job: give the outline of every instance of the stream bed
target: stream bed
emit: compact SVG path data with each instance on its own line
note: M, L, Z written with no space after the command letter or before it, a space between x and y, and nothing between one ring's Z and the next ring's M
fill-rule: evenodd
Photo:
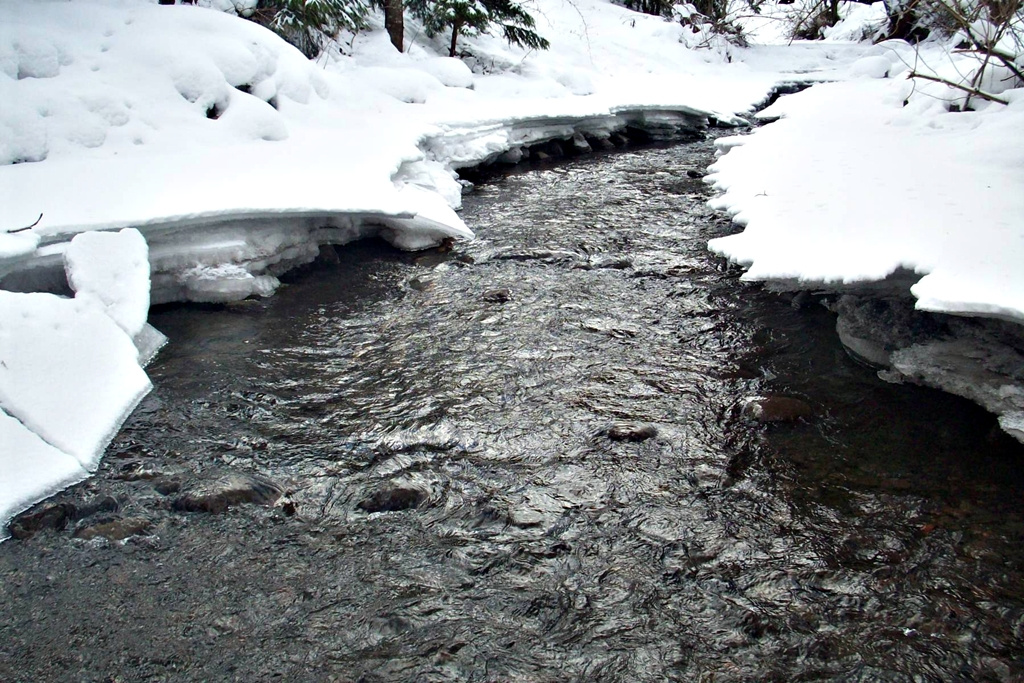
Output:
M712 160L712 144L705 142L597 155L493 178L465 196L464 218L479 238L450 250L404 255L374 241L325 250L317 263L292 274L274 298L228 305L162 307L149 320L172 340L148 370L156 387L115 438L96 476L43 504L12 526L18 536L0 545L0 681L1003 681L1024 679L1024 453L984 411L963 400L923 388L887 384L843 353L830 314L813 295L779 296L739 282L740 271L706 252L706 240L736 229L705 206L710 191L697 176Z

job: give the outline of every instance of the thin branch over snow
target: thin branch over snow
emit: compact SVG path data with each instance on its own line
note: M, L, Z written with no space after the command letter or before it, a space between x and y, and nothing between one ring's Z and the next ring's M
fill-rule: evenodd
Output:
M42 219L44 214L40 213L38 218L31 225L13 230L7 231L9 235L10 234L18 233L30 230L36 226L40 223Z
M1006 100L972 87L951 81L940 77L915 72L911 72L908 77L911 78L920 78L926 80L944 84L972 95L990 101L1005 105L1010 103Z

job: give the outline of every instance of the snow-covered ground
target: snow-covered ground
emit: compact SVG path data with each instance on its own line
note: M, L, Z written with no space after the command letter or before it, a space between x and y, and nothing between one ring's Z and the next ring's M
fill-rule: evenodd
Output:
M927 275L914 289L924 308L996 315L1024 321L1023 278L1011 268L1022 256L1021 165L1019 96L970 114L947 114L936 88L912 87L900 74L909 48L837 42L695 49L705 38L672 21L631 12L606 0L536 0L528 6L551 50L523 51L489 35L462 40L472 59L447 59L443 36L436 43L408 24L405 54L395 51L381 29L348 36L313 62L257 24L214 10L133 0L0 0L0 283L7 289L49 289L67 273L76 297L0 292L0 521L93 470L107 442L149 387L141 368L161 340L143 318L149 301L226 301L274 292L280 272L315 258L318 246L378 234L401 248L417 249L473 234L457 215L461 189L454 169L516 154L526 145L582 133L599 138L637 121L680 127L710 118L738 124L782 82L795 79L839 81L781 101L772 109L785 120L760 130L719 161L712 179L726 192L719 202L748 227L743 234L715 243L712 248L750 265L749 277L821 280L880 278L900 266ZM848 38L864 21L854 18L836 35Z
M948 111L950 100L962 104L964 93L956 94L945 86L900 78L919 57L905 42L876 44L849 70L858 77L842 82L821 85L781 99L758 116L782 119L750 136L721 139L719 144L730 151L711 168L710 182L725 193L712 204L729 211L744 232L712 241L711 249L748 266L746 280L796 280L808 283L855 283L881 280L902 268L923 276L911 289L919 309L944 313L991 316L1024 323L1024 136L1024 89L1004 92L1008 105L975 101L978 111ZM942 56L925 52L925 62L941 64Z

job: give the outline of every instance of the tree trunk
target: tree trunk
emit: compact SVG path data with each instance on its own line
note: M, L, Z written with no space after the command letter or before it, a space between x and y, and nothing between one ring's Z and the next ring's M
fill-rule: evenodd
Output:
M403 0L384 0L384 18L385 28L389 35L392 45L400 52L404 52L404 11Z
M829 13L830 25L834 26L840 21L839 10L839 0L830 0Z
M457 21L453 24L449 55L451 57L456 57L456 52L458 33L461 25L461 21Z

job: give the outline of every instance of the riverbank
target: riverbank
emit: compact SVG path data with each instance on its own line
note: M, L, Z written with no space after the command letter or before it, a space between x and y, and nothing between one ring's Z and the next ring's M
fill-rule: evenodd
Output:
M935 88L900 79L916 54L908 45L882 43L861 61L887 77L823 84L780 100L757 116L774 121L748 136L719 140L722 155L707 178L722 193L711 205L728 211L744 231L710 242L710 249L745 266L745 280L763 282L772 288L846 295L838 304L838 334L853 354L883 369L883 379L925 384L971 399L997 415L1004 430L1024 443L1024 196L1018 190L1024 186L1024 140L1018 132L1024 124L1024 102L1017 91L1008 91L1009 106L984 101L963 112L964 97L946 86Z

